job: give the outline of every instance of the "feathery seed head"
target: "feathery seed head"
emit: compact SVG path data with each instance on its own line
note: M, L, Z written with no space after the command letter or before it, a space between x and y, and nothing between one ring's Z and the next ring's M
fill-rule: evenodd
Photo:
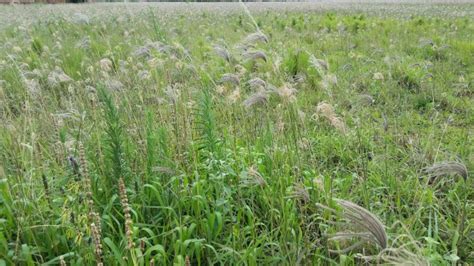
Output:
M216 44L213 48L215 53L220 57L229 62L231 61L231 56L229 51L225 48L221 46L217 45Z
M260 32L257 32L250 34L245 38L244 42L248 44L253 44L257 42L269 43L267 42L269 41L266 35L259 31Z
M384 77L382 73L378 72L377 72L373 74L373 79L376 80L384 80Z
M228 99L231 103L235 103L241 98L240 89L238 86L228 97Z
M344 134L347 133L347 129L345 124L342 120L342 119L336 116L329 118L330 123L333 127L339 131Z
M340 251L330 250L333 253L346 253L351 251L366 243L371 243L383 249L387 248L388 244L388 238L385 230L385 226L380 221L377 216L364 208L350 201L339 199L334 199L342 209L342 217L345 221L342 225L350 231L344 230L329 236L329 241L337 241L342 242L356 238L360 239L358 242ZM323 205L318 204L316 205L333 213L340 213L333 209Z
M243 54L243 58L247 60L250 60L255 61L260 59L266 62L267 62L267 58L266 54L262 51L248 51Z
M288 84L285 84L285 85L278 89L278 93L281 98L288 102L292 102L296 100L296 96L295 95L297 92L297 90L293 88Z
M113 68L113 64L111 60L107 58L106 58L99 60L99 64L102 70L106 72L110 72Z
M442 163L437 163L429 167L424 168L423 171L425 175L429 178L429 183L433 183L437 181L440 177L444 176L457 175L461 176L464 180L466 180L468 176L468 172L467 167L463 164L459 162L440 162Z
M265 89L266 85L266 82L263 80L257 77L252 79L247 82L252 89L256 90L260 90Z
M267 183L263 177L258 171L255 166L251 166L245 173L242 177L240 182L242 186L246 187L253 186L266 187Z
M370 105L374 103L375 101L373 97L371 95L367 94L362 94L358 96L358 100L359 104L367 106L368 105Z
M247 71L245 67L239 64L235 65L235 71L237 72L237 76L240 77L242 77Z
M253 94L244 101L243 103L246 108L251 108L249 107L256 106L266 104L268 101L268 95L267 93L262 91L263 92L257 92Z
M317 59L314 55L310 55L309 61L310 61L311 66L312 66L317 70L320 75L323 75L329 71L329 66L328 62L321 59Z
M309 202L310 202L310 195L304 184L300 183L297 183L297 184L293 186L293 189L291 193L291 197L294 198L295 198L302 202L301 203L305 204Z
M333 117L336 116L333 106L325 102L321 102L317 105L316 109L317 113L327 118Z
M240 84L240 80L238 76L234 74L230 73L226 73L225 75L224 73L219 81L219 83L230 83L235 85L239 85Z

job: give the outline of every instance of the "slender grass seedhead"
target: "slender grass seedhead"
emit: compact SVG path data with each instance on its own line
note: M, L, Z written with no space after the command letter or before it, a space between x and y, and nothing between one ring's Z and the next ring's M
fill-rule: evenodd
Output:
M92 200L92 193L91 182L89 174L87 167L87 162L85 154L85 151L82 143L80 142L78 147L79 149L79 153L80 167L81 173L84 178L84 183L86 194L88 200Z
M45 174L42 174L42 181L45 194L45 197L50 207L51 207L51 197L50 193L49 186L47 178Z
M145 239L141 238L143 239L140 239L140 249L142 253L142 255L145 251L146 244Z
M133 235L133 223L131 217L131 213L127 195L126 190L125 184L123 178L119 178L119 192L123 211L125 220L125 231L127 239L128 245L128 249L131 250L134 248Z
M91 226L91 232L93 241L95 246L94 251L96 258L96 262L97 266L103 266L103 252L102 245L101 241L102 237L95 223L92 223Z
M76 159L72 156L68 156L68 161L73 173L74 177L76 181L79 181L81 177L79 164L78 163Z
M80 168L81 173L83 177L83 182L84 190L86 194L86 200L88 211L88 215L90 223L95 223L96 227L100 234L102 234L101 226L101 222L99 214L95 210L95 205L93 200L93 196L91 182L91 178L89 174L87 164L87 160L85 155L85 151L82 142L79 142L79 147L78 145L79 150Z

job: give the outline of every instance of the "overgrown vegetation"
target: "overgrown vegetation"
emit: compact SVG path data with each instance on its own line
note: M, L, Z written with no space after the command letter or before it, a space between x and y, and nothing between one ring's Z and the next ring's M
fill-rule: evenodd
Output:
M220 265L299 265L380 263L421 265L474 264L474 186L470 171L473 166L474 82L473 4L419 6L400 11L397 5L348 12L346 7L304 13L288 4L272 10L253 6L248 14L242 5L215 6L188 11L173 5L124 6L116 5L0 7L0 77L0 265Z

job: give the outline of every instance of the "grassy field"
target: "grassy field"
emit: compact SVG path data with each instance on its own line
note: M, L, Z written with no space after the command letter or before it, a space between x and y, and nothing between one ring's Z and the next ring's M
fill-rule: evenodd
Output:
M0 6L0 265L331 265L384 264L427 265L474 264L474 184L471 170L474 166L474 4L311 4L249 4L249 10L238 4L61 5Z

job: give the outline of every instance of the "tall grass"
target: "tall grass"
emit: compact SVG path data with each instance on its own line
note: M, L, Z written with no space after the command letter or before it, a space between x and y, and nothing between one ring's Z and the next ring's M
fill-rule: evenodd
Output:
M323 12L303 12L282 9L260 12L259 6L229 10L218 5L192 11L170 4L165 11L152 6L93 5L45 7L0 7L0 27L0 257L0 264L13 265L215 265L280 265L359 264L363 263L466 264L474 263L472 153L473 100L472 95L472 4L400 9L400 5L364 7L364 11L348 11L346 5Z

